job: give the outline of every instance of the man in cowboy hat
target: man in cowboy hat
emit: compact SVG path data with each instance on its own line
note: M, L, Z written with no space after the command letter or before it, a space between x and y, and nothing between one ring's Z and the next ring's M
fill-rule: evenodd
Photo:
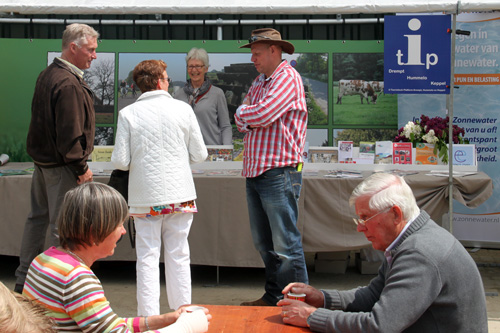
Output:
M265 294L258 300L240 304L246 306L264 306L275 305L282 297L281 291L290 282L298 280L307 284L308 278L300 233L297 227L298 203L302 181L302 156L305 140L308 116L303 84L300 75L286 60L282 60L282 51L293 55L294 47L290 42L282 40L279 32L270 28L253 30L249 42L241 48L251 48L251 60L260 74L254 81L241 106L237 109L235 120L238 130L244 133L244 158L242 175L246 178L246 190L251 229L254 245L260 253L265 265Z

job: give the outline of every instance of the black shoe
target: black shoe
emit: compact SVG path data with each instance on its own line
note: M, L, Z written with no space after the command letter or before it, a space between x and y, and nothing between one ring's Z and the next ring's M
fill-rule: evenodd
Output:
M16 292L20 294L22 294L24 286L24 284L16 284L14 290Z

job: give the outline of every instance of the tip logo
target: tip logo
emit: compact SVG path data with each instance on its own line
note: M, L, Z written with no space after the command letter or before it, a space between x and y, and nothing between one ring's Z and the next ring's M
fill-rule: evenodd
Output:
M419 34L409 34L403 36L407 38L407 61L405 64L402 59L404 55L399 48L396 56L398 65L424 65L424 64L421 60L422 53L421 49L422 43L421 38L423 37ZM425 64L427 70L434 65L438 64L438 55L434 53L427 53L425 58L426 58ZM418 18L412 18L408 23L408 28L413 31L417 32L421 28L422 24Z
M397 15L395 16L385 16L384 27L384 82L386 93L407 94L446 94L450 92L447 86L450 80L451 66L451 37L448 30L451 24L451 15L419 15L415 16L405 15Z

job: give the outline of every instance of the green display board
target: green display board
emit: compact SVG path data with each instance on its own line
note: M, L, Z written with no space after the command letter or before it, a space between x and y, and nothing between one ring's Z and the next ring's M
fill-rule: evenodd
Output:
M397 95L384 95L383 90L376 91L376 104L358 94L349 94L345 90L339 103L339 80L374 82L383 82L383 42L373 41L301 41L291 41L295 46L295 55L283 55L299 72L303 79L307 96L309 119L307 138L310 146L334 145L337 140L372 141L392 138L396 132L397 122ZM114 143L117 115L120 109L134 102L141 92L132 90L133 82L131 72L137 63L146 59L161 59L166 62L168 75L174 80L170 91L173 96L177 89L181 89L187 79L185 57L192 47L204 48L209 54L210 64L208 75L214 84L224 90L233 123L233 115L254 78L258 75L250 59L251 55L249 49L239 49L246 42L230 41L160 41L104 40L99 42L96 59L84 77L96 94L96 145L110 145ZM0 39L1 52L0 57L0 74L3 79L0 91L1 108L0 115L0 153L7 153L13 161L30 161L26 153L25 142L30 120L31 100L38 75L55 57L60 55L61 41L54 40ZM126 89L121 90L119 84L125 80ZM234 138L241 135L234 129Z

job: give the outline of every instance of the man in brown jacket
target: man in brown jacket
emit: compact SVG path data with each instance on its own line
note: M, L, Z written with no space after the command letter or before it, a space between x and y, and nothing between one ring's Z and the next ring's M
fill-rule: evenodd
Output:
M83 70L88 69L96 57L97 39L99 35L93 28L84 24L70 24L63 33L61 58L56 58L38 77L32 102L32 116L27 139L27 152L32 158L35 164L31 190L31 210L25 225L20 254L20 264L16 271L16 282L15 291L22 292L28 268L34 258L45 249L45 240L48 227L50 232L49 246L58 246L57 231L55 222L66 192L78 185L92 180L92 173L86 162L93 149L95 129L94 94L83 80Z

